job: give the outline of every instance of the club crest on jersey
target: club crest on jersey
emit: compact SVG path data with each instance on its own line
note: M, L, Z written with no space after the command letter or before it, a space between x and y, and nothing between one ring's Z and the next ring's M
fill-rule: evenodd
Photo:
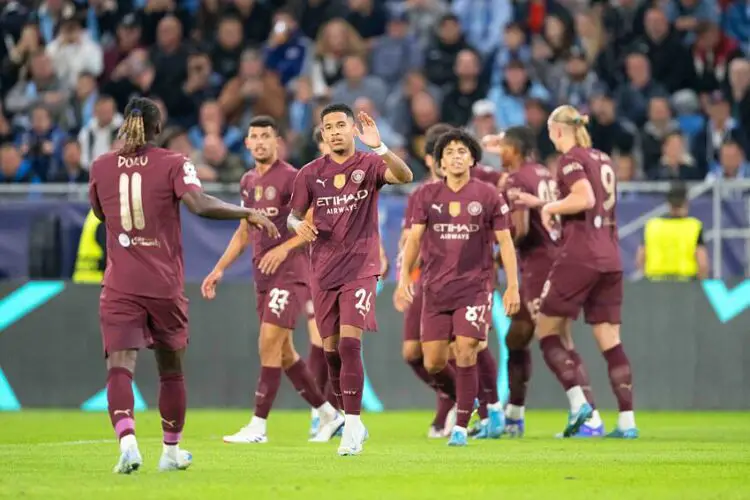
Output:
M263 187L261 186L255 186L254 194L254 198L256 202L260 201L263 196Z
M346 175L344 174L338 174L336 175L335 175L333 183L335 188L339 189L343 188L346 183Z
M479 202L475 201L469 203L467 209L469 214L473 216L481 215L482 211L482 206Z
M461 211L461 206L460 202L450 202L449 205L449 213L452 217L456 217L460 215Z
M352 182L356 183L354 184L359 184L364 180L365 174L363 170L358 169L353 172L351 176Z
M275 199L277 193L276 188L272 186L268 186L265 191L265 196L266 200L270 201Z

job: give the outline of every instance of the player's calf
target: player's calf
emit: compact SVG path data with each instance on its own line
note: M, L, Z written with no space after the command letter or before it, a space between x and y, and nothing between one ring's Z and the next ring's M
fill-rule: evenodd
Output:
M159 470L183 470L190 466L193 457L190 453L179 448L186 415L186 390L184 377L182 369L182 360L184 356L184 349L173 351L161 349L155 349L160 384L158 402L163 434L163 450L159 465Z
M137 355L135 350L111 352L107 360L108 369L107 386L108 411L113 428L118 439L120 450L120 458L114 468L115 473L129 474L137 470L143 462L138 447L135 435L134 400L132 388L133 372Z
M620 438L633 438L638 437L633 408L633 386L631 365L620 341L619 324L613 324L605 323L594 325L594 334L598 344L607 363L609 380L614 394L617 400L619 413L617 427L609 436Z
M454 446L461 445L463 437L467 435L467 429L474 406L474 402L478 391L477 354L479 343L478 338L456 336L456 385L457 419L448 444Z

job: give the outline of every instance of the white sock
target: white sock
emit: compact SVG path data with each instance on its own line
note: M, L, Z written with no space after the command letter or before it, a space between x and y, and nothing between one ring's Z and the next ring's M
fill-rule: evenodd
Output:
M179 449L179 445L171 445L163 444L163 454L170 456L168 457L176 458L178 449Z
M591 417L586 423L591 427L599 427L602 423L602 421L599 413L598 410L594 410Z
M317 408L313 410L318 416L325 415L329 417L336 415L336 410L329 402L325 402L324 404Z
M636 427L635 423L634 412L632 411L624 411L619 413L618 420L618 429L622 430L626 430L631 429Z
M580 386L575 386L565 392L569 400L571 412L576 414L580 409L583 404L587 403L583 390Z
M479 422L483 425L487 425L489 421L489 418L484 418L486 419L483 419Z
M468 432L466 428L465 427L461 427L456 425L456 426L453 427L453 431L458 431L466 435Z
M503 405L502 402L498 401L496 403L487 405L488 411L491 410L501 410L503 409Z
M318 409L316 408L312 408L311 411L311 418L318 418L319 416Z
M122 437L119 442L121 452L125 452L127 450L131 448L137 448L137 443L136 438L134 434L129 434Z
M509 404L506 410L506 417L513 420L520 420L524 418L525 410L525 406L518 406Z
M361 420L360 415L357 415L345 414L345 428L348 427L353 426L357 426L361 425Z
M267 420L256 416L253 416L249 425L254 430L263 434L265 434L267 428L266 424Z

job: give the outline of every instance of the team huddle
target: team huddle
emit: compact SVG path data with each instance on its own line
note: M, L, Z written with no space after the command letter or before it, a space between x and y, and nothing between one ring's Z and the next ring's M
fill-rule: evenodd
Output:
M149 347L155 352L160 382L158 405L162 420L163 450L158 467L162 471L187 469L193 456L179 447L187 407L182 362L189 338L180 225L180 201L197 216L240 221L230 243L201 288L204 299L213 300L225 270L251 246L259 323L260 376L256 387L254 413L249 423L223 440L228 443L267 443L267 421L284 373L312 410L310 442L326 442L340 434L339 456L360 454L369 434L360 417L364 382L362 332L377 331L375 300L378 281L388 269L379 236L378 193L384 185L412 182L410 168L383 144L373 118L336 103L322 110L318 142L321 156L299 170L279 159L277 123L265 116L252 120L245 142L257 165L241 181L241 206L225 203L204 193L193 164L182 155L151 145L162 129L159 108L147 98L131 100L120 134L125 146L96 159L91 170L89 194L92 208L107 228L107 262L100 301L100 323L107 366L107 393L110 418L119 441L120 457L113 471L128 474L139 469L143 462L135 436L132 383L138 349ZM395 307L404 313L403 356L416 375L436 393L437 409L427 436L447 439L450 446L466 446L471 435L478 439L522 436L532 337L538 338L544 359L565 390L571 409L562 436L593 437L605 434L584 368L571 339L571 323L582 309L605 359L620 413L612 438L637 438L633 409L631 369L619 337L622 298L622 271L615 216L616 195L614 171L608 156L592 148L584 117L568 105L554 110L548 122L550 137L561 156L556 178L534 160L534 134L520 126L479 141L467 132L442 124L427 130L425 160L431 176L410 194L404 219ZM504 270L507 284L501 301L512 322L507 336L510 397L506 407L497 398L497 363L487 346L499 266ZM303 361L293 345L292 332L300 315L307 317L310 340L310 357ZM501 155L507 176L478 165L483 149ZM480 415L475 429L468 428L474 410ZM356 151L355 137L372 152Z

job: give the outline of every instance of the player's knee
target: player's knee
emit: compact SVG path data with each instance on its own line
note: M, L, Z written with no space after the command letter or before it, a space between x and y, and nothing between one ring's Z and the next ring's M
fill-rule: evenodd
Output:
M137 350L125 350L123 351L116 351L108 354L107 359L107 368L124 368L133 373L135 369L137 356Z
M184 353L184 349L176 351L172 351L160 349L155 349L155 355L157 364L157 368L160 375L182 373L182 360Z
M423 357L421 345L418 341L407 341L403 343L402 349L402 353L403 359L407 362L417 361Z
M456 361L459 366L470 366L476 362L476 356L479 351L480 341L477 339L465 337L458 337L455 345L456 355Z
M534 331L533 325L527 322L519 321L513 321L506 337L506 345L509 350L521 350L526 348L530 342Z
M299 355L294 348L291 341L285 343L282 349L281 356L281 362L282 368L287 369L296 363L299 358Z
M424 368L431 374L438 373L447 365L450 351L447 346L439 345L429 345L432 343L423 344Z
M598 345L601 352L607 351L621 343L619 325L607 323L593 325L593 332Z
M259 351L261 363L267 366L275 366L281 363L284 344L286 339L284 334L272 329L262 329L259 338Z

